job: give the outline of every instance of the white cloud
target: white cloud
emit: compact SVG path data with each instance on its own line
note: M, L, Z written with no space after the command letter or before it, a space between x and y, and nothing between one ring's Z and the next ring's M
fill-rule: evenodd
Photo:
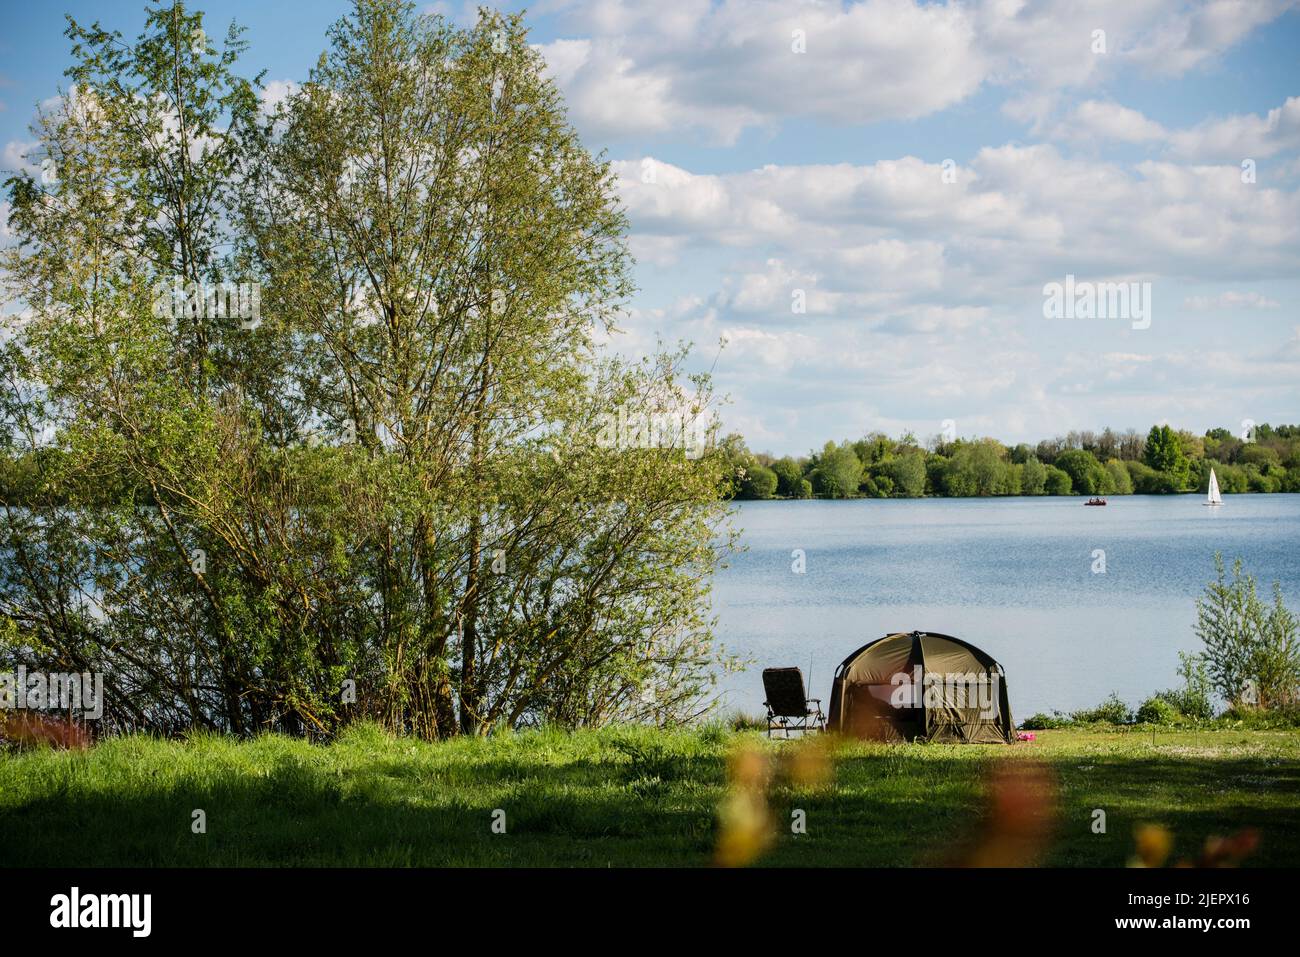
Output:
M1292 327L1292 335L1278 350L1275 359L1285 363L1293 363L1300 366L1300 325Z
M1295 4L1295 0L1204 0L1171 7L1167 0L1049 0L1032 4L1019 0L926 4L910 0L867 0L851 4L770 0L646 4L620 0L558 3L573 34L540 46L579 126L589 135L608 137L678 133L687 130L729 144L746 128L770 127L789 117L810 117L841 125L927 116L966 100L987 82L1011 87L1008 115L1041 120L1056 91L1091 86L1125 68L1176 75L1206 63ZM1097 30L1105 31L1105 53L1096 52ZM1132 134L1134 117L1126 117L1120 128ZM807 52L793 52L798 38Z
M1269 111L1266 115L1244 114L1207 121L1189 129L1176 132L1171 136L1171 147L1176 155L1190 158L1235 161L1250 158L1270 157L1280 152L1300 149L1300 97L1290 97L1280 106Z
M1183 129L1168 129L1137 111L1113 102L1085 100L1050 131L1054 139L1084 141L1099 139L1115 142L1152 144L1166 150L1176 158L1205 162L1239 162L1246 158L1265 158L1300 149L1300 97L1290 97L1280 106L1263 114L1240 114L1210 119ZM1013 118L1042 125L1042 116L1028 108L1003 108Z
M1189 297L1184 300L1184 307L1197 311L1204 311L1234 309L1275 309L1281 305L1278 301L1253 291L1245 292L1227 291L1216 296L1197 296Z
M803 333L792 331L779 331L733 326L722 329L722 336L726 341L727 363L756 363L769 370L779 369L788 371L798 362L814 358L817 354L817 342L815 338Z
M39 174L40 169L39 163L30 162L29 156L40 144L34 141L27 141L11 140L5 144L4 148L0 155L0 168L16 172L25 171L33 175Z
M1032 91L1012 96L1003 102L1001 109L1002 113L1027 126L1033 135L1038 136L1044 132L1047 121L1058 108L1059 96L1054 92Z
M1203 3L1187 5L1184 10L1158 18L1147 32L1138 39L1130 53L1131 57L1162 73L1180 75L1229 49L1255 29L1270 22L1287 10L1295 7L1295 0L1209 0Z
M477 16L477 5L473 2L450 3L445 0L438 0L438 2L430 3L421 7L421 14L441 16L454 23L464 26L472 25L475 21Z
M790 269L778 259L770 259L765 265L765 269L725 278L715 304L736 314L794 316L793 307L796 295L804 298L805 314L817 315L833 313L835 309L835 298L816 288L818 277L813 273Z
M285 79L283 80L273 80L265 84L264 88L259 91L260 108L265 113L272 113L275 108L298 90L299 86L295 81Z
M1079 428L1143 426L1163 414L1183 426L1193 416L1216 422L1228 396L1257 408L1279 408L1294 391L1294 345L1268 356L1228 357L1190 345L1181 328L1196 316L1198 302L1179 287L1220 282L1214 306L1267 309L1278 300L1226 285L1252 279L1286 282L1300 272L1300 193L1241 183L1237 167L1145 161L1132 166L1064 155L1052 145L983 148L946 183L942 165L909 156L866 164L776 166L710 175L655 161L654 183L643 182L641 159L613 163L618 191L630 214L633 247L644 238L671 252L662 265L646 265L646 282L680 289L682 264L689 264L695 292L673 309L643 311L629 318L631 352L651 345L655 333L705 344L729 338L716 367L720 389L735 398L723 421L779 452L801 450L796 443L881 429L931 434L944 417L961 419L964 433L1028 439ZM1127 279L1153 282L1152 330L1134 332L1127 323L1087 327L1048 324L1041 318L1041 286L1068 273L1090 280ZM795 290L806 293L805 312L790 309Z
M1165 0L1091 0L1086 4L1068 0L1044 0L1032 4L1022 0L987 0L974 6L981 47L996 58L999 81L1019 82L1038 90L1088 86L1127 64L1155 72L1177 76L1216 57L1232 47L1253 30L1273 20L1295 4L1295 0L1208 0L1171 4ZM1104 52L1097 52L1097 31L1104 31Z
M675 3L668 6L610 2L573 5L570 21L590 38L558 40L540 47L581 128L600 137L696 129L714 141L731 142L746 128L770 124L789 116L813 116L836 123L858 123L923 116L963 100L977 89L987 69L978 51L971 17L963 5L921 6L907 0L873 0L846 6L761 0L753 3ZM801 41L806 52L794 52Z
M1300 196L1275 162L1257 185L1240 182L1241 158L1278 156L1294 149L1295 105L1175 128L1122 103L1126 80L1203 68L1290 4L1113 0L1082 4L1069 0L972 0L968 3L756 4L691 2L647 8L613 1L564 4L573 30L542 48L584 134L731 142L747 129L773 129L791 117L844 125L935 115L993 84L1003 87L1002 114L1059 143L989 145L965 155L947 179L940 159L957 151L937 143L932 156L902 155L861 163L815 162L706 173L652 159L613 163L619 195L629 213L643 284L682 296L670 307L635 310L627 323L633 353L661 335L703 343L702 367L714 365L713 341L729 341L715 365L720 389L734 397L723 418L759 446L783 452L873 429L933 434L945 417L959 419L961 432L1018 439L1104 425L1145 427L1154 419L1215 424L1228 408L1274 409L1293 404L1300 336L1248 356L1225 351L1193 293L1208 289L1206 308L1270 309L1292 300L1236 291L1241 283L1290 281L1300 270ZM1150 281L1154 286L1153 327L1052 325L1041 318L1041 285L1069 273L1081 279ZM1098 159L1095 143L1139 145L1151 158L1136 164ZM1264 311L1251 341L1277 332L1273 314ZM789 53L792 29L805 29L808 53ZM1106 30L1106 53L1091 49L1096 29ZM790 308L796 290L805 295L803 312Z
M1160 124L1148 119L1140 112L1115 103L1092 100L1087 100L1076 108L1066 122L1057 128L1055 134L1058 138L1092 139L1099 138L1128 143L1139 143L1164 140L1169 134Z
M641 161L614 162L618 190L631 218L634 248L643 236L674 258L726 248L748 251L752 265L735 273L718 304L753 311L759 305L788 314L790 289L797 283L825 294L837 308L875 307L936 300L945 305L986 305L1069 272L1092 279L1182 277L1198 279L1288 278L1300 268L1300 193L1242 183L1236 166L1187 166L1148 160L1131 169L1112 163L1065 157L1050 145L986 147L947 184L940 164L909 157L863 165L770 166L732 174L697 174L660 162L654 184L641 181Z

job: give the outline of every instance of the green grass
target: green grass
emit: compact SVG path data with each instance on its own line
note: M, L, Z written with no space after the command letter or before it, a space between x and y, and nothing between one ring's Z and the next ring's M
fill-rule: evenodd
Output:
M779 752L759 735L713 727L675 733L628 727L571 733L548 731L437 743L392 738L372 727L357 727L327 747L271 735L246 742L206 735L175 742L136 737L107 740L86 753L38 751L0 754L0 864L41 866L484 865L701 865L709 863L717 832L717 810L727 785L727 755L742 742ZM1194 856L1207 837L1258 827L1263 841L1251 864L1300 865L1300 731L1159 731L1153 745L1150 729L1072 729L1039 732L1037 741L1012 747L852 744L837 757L831 782L805 788L778 780L770 795L771 811L786 832L793 807L807 813L808 834L779 836L761 863L776 865L911 865L951 861L954 849L979 838L985 776L992 761L1041 759L1053 770L1059 789L1055 834L1044 864L1122 866L1132 856L1135 825L1160 822L1174 832L1176 855ZM1093 808L1107 811L1107 834L1091 833ZM207 834L191 833L191 811L206 811ZM491 834L491 815L505 809L507 834Z

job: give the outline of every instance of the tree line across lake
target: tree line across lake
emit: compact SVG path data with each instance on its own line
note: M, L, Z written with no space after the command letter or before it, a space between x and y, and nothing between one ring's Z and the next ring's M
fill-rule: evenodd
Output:
M911 432L896 440L878 432L839 443L827 442L821 451L798 457L750 452L740 434L727 435L707 459L710 473L720 466L721 497L745 500L781 498L867 498L1163 494L1206 491L1210 468L1214 468L1222 493L1300 492L1300 425L1260 425L1248 440L1219 427L1200 435L1155 425L1145 437L1136 431L1073 432L1036 443L1007 446L993 438L945 440L937 436L922 446ZM0 500L14 504L49 505L49 489L40 479L64 453L55 446L0 458ZM96 489L103 504L148 500L148 492L121 476L107 476Z
M828 441L821 450L799 457L752 453L738 433L727 436L720 445L725 460L723 496L741 499L800 498L885 498L1062 495L1166 494L1207 490L1210 468L1214 468L1222 493L1300 492L1300 425L1262 425L1244 438L1217 427L1200 436L1165 425L1154 425L1144 438L1138 431L1069 432L1066 436L1010 447L992 438L933 438L923 446L911 432L896 440L878 431L839 443Z

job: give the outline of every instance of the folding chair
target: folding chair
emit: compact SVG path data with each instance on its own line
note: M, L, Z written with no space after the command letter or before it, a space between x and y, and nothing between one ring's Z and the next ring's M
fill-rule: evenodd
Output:
M767 699L768 737L772 738L776 730L783 731L783 738L789 738L791 731L798 730L802 734L812 730L825 731L826 719L821 708L821 700L807 698L800 668L770 668L763 671L763 681Z

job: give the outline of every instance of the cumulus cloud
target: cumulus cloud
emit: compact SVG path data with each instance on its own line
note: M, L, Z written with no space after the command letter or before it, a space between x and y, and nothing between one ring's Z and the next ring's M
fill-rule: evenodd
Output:
M785 0L681 0L670 5L649 5L628 0L585 0L558 4L571 34L539 46L578 123L588 133L602 138L673 133L688 130L718 142L731 143L747 128L772 126L789 117L807 117L840 125L925 117L967 100L985 84L1001 84L1013 91L1007 110L1026 117L1043 112L1055 91L1092 85L1124 68L1179 75L1214 58L1295 4L1293 0L1205 0L1171 7L1165 0L1099 0L1085 5L1068 0L984 0L972 3L927 4L912 0L863 0L857 3L789 2Z
M1291 0L1095 0L815 3L688 0L658 7L615 0L555 0L566 27L541 49L583 135L605 140L634 136L727 145L749 130L774 131L790 119L842 127L919 118L974 104L976 92L996 88L1003 113L1045 143L985 145L945 171L940 158L897 152L862 163L810 150L819 161L705 172L645 155L613 163L618 193L632 220L631 245L647 284L679 294L670 307L635 309L627 322L634 352L660 334L728 346L705 357L734 401L724 417L760 447L800 452L799 441L879 429L930 434L955 417L962 433L1032 437L1064 430L1216 415L1233 402L1273 409L1293 400L1297 339L1287 338L1248 356L1195 344L1182 327L1206 322L1196 292L1213 308L1258 309L1269 322L1272 299L1238 291L1242 282L1286 281L1300 269L1300 195L1279 186L1282 163L1256 184L1241 183L1240 160L1283 156L1296 149L1296 104L1175 126L1124 103L1127 81L1178 76L1206 67L1296 3ZM1041 287L1068 274L1091 281L1150 281L1154 288L1154 326L1143 333L1121 323L1087 328L1043 321ZM1107 143L1140 148L1148 158L1134 164L1097 158Z
M679 257L692 248L738 247L754 251L754 266L723 299L726 305L780 307L798 282L854 306L853 294L941 297L949 304L986 304L1010 288L1038 285L1069 272L1099 280L1129 273L1152 277L1215 278L1288 277L1300 269L1300 193L1242 184L1236 166L1187 166L1148 160L1131 169L1112 163L1066 157L1050 145L985 147L947 183L942 165L908 157L862 165L771 166L733 174L698 174L661 162L654 183L643 181L641 160L613 163L619 194L631 217L634 237L649 236Z
M39 147L39 143L32 141L11 140L6 143L0 154L0 169L16 172L27 172L35 176L40 170L39 163L33 162L33 153Z
M1278 301L1253 291L1239 292L1230 290L1215 296L1200 296L1186 297L1183 307L1197 311L1237 309L1275 309L1281 305Z
M732 142L745 128L767 125L789 116L808 116L843 124L921 117L959 102L977 90L989 68L978 50L972 17L963 5L920 5L907 0L873 0L851 5L759 1L751 3L685 2L666 6L615 2L574 4L569 11L571 26L587 36L557 40L540 47L578 122L589 132L603 137L694 129L717 141Z
M1264 115L1244 114L1209 120L1171 135L1170 144L1174 154L1195 159L1239 161L1244 158L1270 157L1282 152L1300 149L1300 97L1290 97L1283 104Z
M1055 135L1059 138L1095 139L1099 138L1128 143L1142 143L1165 140L1168 134L1162 125L1148 119L1140 112L1112 102L1087 100L1077 107L1066 122L1057 128Z
M1172 15L1156 17L1149 30L1139 36L1130 53L1132 58L1166 74L1179 75L1215 57L1234 45L1255 29L1271 22L1284 12L1295 7L1295 0L1209 0L1198 4L1190 4Z
M1085 100L1050 131L1054 139L1079 141L1098 140L1155 145L1175 158L1204 162L1239 162L1246 158L1265 158L1300 149L1300 97L1289 97L1283 104L1263 114L1239 114L1209 119L1183 129L1169 129L1135 110L1113 102ZM1022 121L1041 124L1041 117L1028 110L1021 111L1011 108L1003 111Z
M694 273L706 283L674 309L639 312L628 321L637 351L659 334L706 343L728 339L716 368L720 386L736 399L723 418L734 427L743 421L777 451L797 451L775 437L850 435L869 429L936 431L943 417L961 418L966 429L1015 439L1108 423L1123 427L1149 420L1148 408L1184 424L1207 394L1206 416L1231 393L1265 409L1284 401L1297 370L1275 346L1271 355L1224 359L1218 352L1189 347L1180 328L1203 308L1270 309L1279 301L1229 285L1250 279L1286 282L1300 270L1300 193L1242 183L1236 165L1186 165L1155 159L1131 165L1066 155L1051 144L986 147L955 170L911 155L864 164L771 165L732 173L698 173L650 157L614 162L615 185L631 219L633 246L647 240L667 255L644 268L649 282L679 286L682 266L709 263ZM1042 319L1042 285L1069 275L1092 281L1150 281L1154 287L1153 330L1135 331L1126 323L1071 326ZM1217 284L1223 290L1190 297L1179 286ZM1216 389L1194 373L1214 362Z

